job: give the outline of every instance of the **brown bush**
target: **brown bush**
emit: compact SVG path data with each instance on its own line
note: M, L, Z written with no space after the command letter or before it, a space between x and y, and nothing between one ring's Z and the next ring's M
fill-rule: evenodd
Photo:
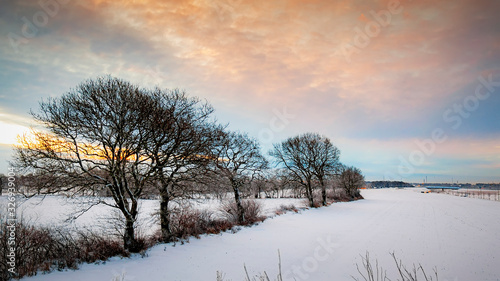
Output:
M15 249L15 274L9 273L8 257L9 251L13 245L9 245L9 231L4 231L0 232L0 258L1 280L7 280L14 278L19 278L36 275L38 271L47 272L54 270L61 270L65 268L77 269L79 264L85 262L91 263L100 260L106 260L110 257L119 255L126 256L128 255L120 241L112 239L108 237L98 235L90 231L73 233L68 230L45 227L36 227L20 221L15 224L15 244L13 248ZM2 222L2 228L6 229L8 223Z
M200 233L200 225L199 221L200 217L200 211L187 207L174 211L171 215L171 229L173 236L179 238L184 239L190 236L195 236L197 237Z
M225 219L218 219L213 216L213 214L206 210L202 211L196 210L189 207L185 207L172 213L171 218L171 229L174 236L179 239L186 239L192 236L199 238L200 234L215 234L231 229L235 224Z
M242 200L242 205L244 212L245 221L244 225L253 224L253 223L262 221L266 218L261 215L262 208L260 203L254 200ZM230 222L237 224L238 220L238 211L237 206L235 202L229 202L222 204L221 209L224 218L225 218Z
M296 213L298 212L298 208L294 205L292 204L286 205L282 204L275 212L278 216L279 215L286 213L290 211L292 211Z
M338 188L336 188L332 190L327 190L327 198L328 200L332 200L334 202L347 202L352 200L351 198L344 189Z

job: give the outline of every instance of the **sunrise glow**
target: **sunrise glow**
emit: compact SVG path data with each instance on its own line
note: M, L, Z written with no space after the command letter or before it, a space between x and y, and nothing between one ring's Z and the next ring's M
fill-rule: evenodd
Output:
M215 107L218 119L236 130L247 132L261 142L264 150L271 148L273 143L302 132L318 132L331 138L342 152L341 161L359 166L369 179L392 178L418 182L427 177L439 182L460 181L480 182L499 181L500 144L500 22L498 1L410 1L406 0L360 1L162 1L55 1L53 6L41 6L43 2L23 0L3 3L0 29L5 36L1 43L0 111L28 119L29 109L37 110L39 100L59 96L86 79L109 73L145 87L179 88L208 101ZM12 144L23 128L8 120L1 122L1 144Z

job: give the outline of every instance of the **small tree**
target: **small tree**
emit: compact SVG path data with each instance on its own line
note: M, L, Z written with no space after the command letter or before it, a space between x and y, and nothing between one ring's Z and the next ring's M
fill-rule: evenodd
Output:
M214 149L213 162L215 166L215 172L221 177L227 180L233 191L238 213L238 223L243 224L245 221L245 212L241 200L241 189L247 180L252 180L255 175L267 167L267 162L261 153L259 144L257 140L252 138L245 134L234 132L220 134L219 143Z
M340 151L333 145L329 139L318 134L312 133L306 133L286 140L279 144L274 144L274 148L270 153L275 159L278 164L284 166L293 180L304 187L311 207L315 207L313 192L314 186L313 182L316 178L318 180L322 189L322 203L326 206L326 178L336 173L340 164L339 159Z
M135 86L119 79L108 76L86 81L59 98L55 98L40 102L40 113L31 113L34 119L44 127L45 131L33 131L32 136L21 137L15 152L13 164L28 174L33 174L32 181L25 181L32 186L29 192L41 194L62 193L72 196L79 195L92 195L102 188L108 189L115 203L102 202L120 210L125 219L124 240L124 248L134 252L140 250L140 246L135 236L134 227L138 212L138 200L153 171L149 167L145 148L149 137L148 132L141 131L140 125L146 117L147 96Z
M359 188L364 187L365 183L364 177L360 169L350 166L352 167L342 167L342 171L339 177L339 183L340 187L346 191L347 195L354 199L356 198L360 198L361 196L359 192Z

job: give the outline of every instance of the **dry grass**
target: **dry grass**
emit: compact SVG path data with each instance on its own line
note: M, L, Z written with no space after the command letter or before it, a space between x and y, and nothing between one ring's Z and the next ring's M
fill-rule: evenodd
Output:
M258 275L251 278L250 278L246 265L244 265L244 269L246 276L245 281L271 281L266 271ZM278 273L275 280L273 281L283 281L280 251L278 249ZM225 274L217 270L216 275L216 280L219 281L231 281L229 280L225 280Z
M361 268L357 263L356 267L358 272L362 279L351 276L354 280L359 281L363 280L366 281L387 281L394 280L388 278L385 270L379 265L377 260L375 260L375 264L371 261L368 251L365 255L365 257L361 256L362 260ZM413 267L409 269L405 266L403 264L401 260L398 260L394 252L391 255L396 265L399 276L397 280L404 281L419 281L417 280L433 281L434 280L432 275L428 275L422 265L420 263L417 267L414 263ZM434 273L435 281L438 281L438 275L437 270L438 269L434 268Z
M434 269L434 273L433 276L427 274L422 265L417 266L415 265L410 269L403 265L402 261L397 259L396 255L392 252L391 255L396 265L399 276L395 279L390 279L388 278L385 270L379 265L377 259L373 262L370 258L368 251L365 256L361 256L362 260L362 265L356 265L357 270L362 279L351 276L355 281L389 281L393 280L406 281L416 281L420 280L425 281L439 281L438 276L437 269ZM243 267L246 275L245 281L271 281L268 275L265 271L251 279L248 273L246 266ZM281 260L281 256L278 249L278 256L279 260L278 265L278 272L275 281L283 281ZM225 274L217 270L216 275L216 281L231 281L225 279Z

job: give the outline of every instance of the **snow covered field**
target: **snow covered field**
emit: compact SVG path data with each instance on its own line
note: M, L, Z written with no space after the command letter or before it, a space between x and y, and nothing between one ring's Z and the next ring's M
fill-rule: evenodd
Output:
M102 204L94 206L84 213L80 213L91 206L91 201L83 199L69 199L59 196L46 196L44 197L35 197L28 199L18 199L18 216L30 224L45 226L63 226L70 229L91 228L96 231L106 230L110 223L116 223L119 218L119 210ZM152 235L155 231L159 230L159 223L157 215L159 211L159 200L139 200L139 215L137 225L138 233L144 235ZM297 199L293 198L283 198L279 199L261 199L257 200L261 205L261 214L267 217L274 216L276 212L282 205L287 206L292 205L299 209L307 207L307 200L302 198ZM184 207L201 210L210 210L211 213L218 214L220 211L221 201L217 199L195 199L178 202L171 202L171 206L176 207L180 204ZM7 197L0 197L0 203L7 205ZM232 202L235 200L229 196L223 202ZM68 217L77 216L74 221L68 221ZM112 199L108 199L109 203L112 203Z
M376 259L387 271L389 279L395 277L395 267L389 252L394 252L407 266L419 262L430 273L435 266L439 274L439 280L500 280L500 206L498 202L438 194L424 194L410 190L381 189L377 190L363 190L362 195L367 199L354 202L333 204L329 207L303 211L299 214L291 213L269 219L259 225L243 229L234 234L226 233L219 235L202 236L182 245L158 245L149 250L144 258L138 255L124 259L116 257L100 265L84 264L76 271L55 272L24 279L32 281L39 280L55 281L59 280L86 281L110 280L123 274L126 280L215 280L217 271L224 271L226 279L235 281L244 280L244 263L251 275L266 271L272 279L277 273L278 261L278 248L281 253L281 262L285 280L352 280L351 275L358 277L355 263L361 263L361 256L369 251L371 259Z

